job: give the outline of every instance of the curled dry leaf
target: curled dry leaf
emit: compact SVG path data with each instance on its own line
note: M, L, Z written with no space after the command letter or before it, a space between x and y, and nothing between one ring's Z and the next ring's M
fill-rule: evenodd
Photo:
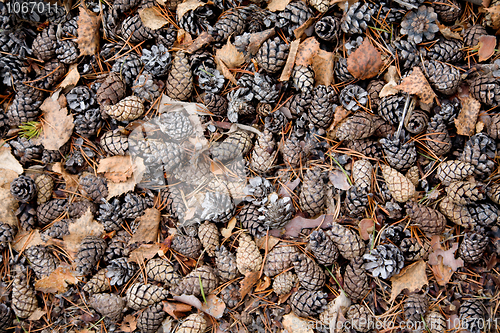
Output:
M161 251L161 247L160 244L156 243L154 244L140 244L142 245L130 253L129 259L134 262L138 264L143 266L144 262L152 258Z
M243 53L237 50L237 48L233 45L229 39L228 39L227 43L221 48L217 49L215 57L222 61L228 68L236 68L245 63L245 57Z
M332 123L328 129L327 132L328 137L334 140L336 139L336 132L338 124L339 124L351 114L351 112L340 105L336 107L334 114L334 119Z
M136 219L139 223L138 228L129 241L129 244L132 244L140 242L156 242L158 235L158 230L161 216L160 211L155 208L147 208L144 214Z
M474 134L475 129L477 120L480 112L481 104L473 96L468 96L461 101L462 107L461 111L457 117L454 121L457 130L457 134L461 135L470 136Z
M184 14L190 10L194 10L199 7L206 4L204 2L197 0L187 0L177 6L177 12L176 10L178 20L184 16Z
M340 295L336 297L334 301L329 302L324 312L320 314L320 319L323 324L332 327L337 327L337 322L343 322L345 318L344 316L348 309L351 304L351 300L350 300L342 289Z
M255 291L258 292L266 290L271 284L271 279L267 276L265 276L261 279L260 279L256 286Z
M371 234L373 233L375 225L374 220L369 218L364 218L366 219L362 219L359 223L358 226L360 233L361 236L364 241L369 240Z
M371 43L368 38L364 38L363 43L349 56L347 60L348 70L355 78L362 80L371 78L379 74L379 72L383 65L381 54Z
M187 48L191 46L193 42L193 40L190 34L183 29L179 29L177 33L177 37L173 47L183 49Z
M267 246L267 250L268 252L272 250L280 241L280 238L278 238L273 236L270 236L266 237L261 237L256 239L256 244L258 248L262 250L266 250L266 246ZM266 241L267 239L267 243Z
M72 135L74 126L72 114L68 114L68 109L60 105L65 103L65 99L64 95L58 97L59 93L54 93L44 101L40 108L43 112L44 117L43 124L43 133L35 140L37 144L42 144L46 150L57 150L65 144Z
M297 53L300 40L294 40L294 41L290 43L290 46L288 55L286 63L282 71L279 81L287 81L289 80L292 73Z
M497 45L496 37L494 36L489 35L486 35L479 37L479 46L478 53L479 59L477 59L481 62L489 59L495 53L496 43Z
M346 175L343 171L338 168L334 168L329 172L328 176L330 181L333 185L336 188L342 190L348 190L351 186L348 180Z
M207 314L217 319L221 318L223 314L226 307L224 302L219 298L213 294L209 294L206 298L206 303L202 303L198 298L193 295L186 295L184 294L180 296L174 296L173 298L177 301L190 305Z
M189 312L191 311L192 307L192 305L187 304L167 301L163 301L163 310L175 319L178 320L178 316L185 316L184 313Z
M137 326L137 319L135 316L131 315L128 315L124 317L122 322L120 325L120 327L121 331L126 332L133 332L136 330Z
M247 47L246 48L246 56L248 57L253 56L257 53L263 42L270 38L274 36L276 32L274 28L272 28L260 32L252 33L249 38L249 43ZM289 52L289 53L292 52L291 48Z
M186 50L187 53L193 53L209 44L213 41L213 37L207 32L205 31L200 34Z
M43 278L35 282L35 289L44 293L60 294L66 292L69 284L74 285L78 284L78 280L74 274L74 273L69 265L65 263L61 263L50 275Z
M145 26L153 30L158 30L170 22L163 16L160 8L156 6L152 7L145 8L139 10L139 15L144 26Z
M297 216L290 220L285 227L285 235L292 237L297 237L302 229L307 228L316 228L320 226L325 227L329 225L333 222L333 215L329 214L325 214L313 219L308 219L301 216Z
M405 267L398 275L391 277L392 286L390 302L393 302L396 298L402 291L406 289L411 293L420 290L424 286L428 284L428 281L426 273L426 263L422 260L418 261Z
M295 64L299 66L308 66L312 64L312 59L314 55L318 52L320 44L314 37L310 37L303 41L298 47L297 53L296 55Z
M78 64L71 64L69 68L67 75L61 83L59 87L62 89L66 89L68 90L74 87L78 82L80 78L80 75L78 69Z
M452 31L450 27L443 24L441 24L438 22L436 22L439 28L440 33L446 38L451 38L461 40L463 40L462 36L457 32Z
M236 221L237 223L236 217L233 217L228 223L227 227L221 229L221 235L225 238L229 238L232 234L232 232L235 226L236 226Z
M254 285L258 282L260 273L259 271L251 271L253 272L248 272L245 274L245 278L241 281L240 282L240 291L241 299L243 299L250 291Z
M403 91L409 94L414 94L418 96L420 100L420 106L426 110L430 110L431 107L434 101L437 97L427 80L425 76L420 67L416 66L409 75L404 78L400 84L395 87L395 88Z
M301 333L314 333L312 326L307 319L299 317L292 312L282 317L284 318L283 319L282 323L284 328L285 328L286 332Z
M5 146L3 141L0 141L0 168L14 171L18 175L23 173L24 171L23 167L22 166L17 159L13 156L11 152L11 148L7 146Z
M125 181L132 176L133 172L133 167L130 155L124 156L117 156L119 155L105 158L100 160L97 170L97 173L104 173L105 178L113 182L120 182Z
M100 38L99 33L99 28L101 21L100 17L97 16L89 10L83 6L80 6L80 13L77 22L78 26L77 31L78 35L77 42L81 55L92 55L98 51Z
M271 12L282 11L284 10L287 5L292 1L290 0L271 0L268 4L268 5L267 9L271 11Z
M294 34L296 39L299 40L305 35L307 29L309 29L317 20L317 18L313 16L308 19L300 26L294 30Z
M68 191L75 191L78 187L78 177L77 175L73 175L67 172L66 171L63 166L61 162L55 162L52 167L52 171L56 173L61 174L65 182L65 189Z
M380 99L381 98L397 94L399 90L395 88L398 84L400 78L398 72L397 68L394 66L390 66L384 76L385 81L387 82L382 89L379 94Z
M323 85L328 86L334 83L334 75L333 77L334 69L333 62L334 57L333 52L329 52L319 49L313 57L312 60L312 67L315 74L315 85Z

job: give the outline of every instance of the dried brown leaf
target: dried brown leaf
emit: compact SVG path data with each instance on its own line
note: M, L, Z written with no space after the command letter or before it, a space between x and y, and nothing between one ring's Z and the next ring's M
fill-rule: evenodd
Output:
M308 320L304 318L299 317L292 312L288 314L283 316L283 320L282 322L284 329L285 327L286 332L301 333L314 333L312 326Z
M359 223L358 226L360 233L361 236L364 241L369 240L371 234L373 233L375 225L374 220L369 218L364 218L366 219L362 219Z
M221 318L223 314L226 307L224 302L219 298L213 294L209 294L206 298L207 303L202 303L198 298L193 295L186 295L184 294L180 296L174 296L173 298L177 301L190 305L198 309L217 319Z
M100 160L97 170L97 173L104 173L105 178L113 182L121 182L125 181L132 176L134 167L133 169L132 161L130 156L117 156L119 155L105 158Z
M80 13L77 22L78 26L77 31L78 37L76 41L80 50L80 55L93 55L98 51L100 38L99 34L99 30L101 19L89 10L83 6L80 6Z
M439 28L440 33L446 38L451 38L461 40L463 40L462 36L459 33L452 31L450 27L443 24L440 24L438 21L437 24Z
M18 252L22 252L26 248L37 245L43 245L46 243L42 239L40 235L40 230L36 229L28 231L21 229L16 235L12 243L12 248Z
M325 227L333 222L333 215L329 214L325 214L313 219L307 219L301 216L297 216L292 219L285 227L285 235L292 237L297 237L302 229L307 228L315 228L319 226Z
M398 275L391 277L392 286L390 302L393 302L396 298L402 291L406 289L410 292L414 292L420 290L424 286L428 284L428 281L426 273L426 263L422 260L418 261L405 267Z
M397 94L399 90L395 88L398 84L400 78L396 66L390 66L384 76L385 81L387 82L382 89L379 94L380 99L381 98Z
M270 236L266 237L261 237L256 239L256 244L259 249L261 249L265 250L267 245L267 250L268 252L272 250L281 240L282 239L273 236ZM267 239L267 243L266 241Z
M130 314L123 318L123 320L120 326L121 331L126 332L133 332L136 330L137 326L137 318L134 316Z
M461 135L470 136L474 134L476 123L480 112L481 104L473 96L469 96L461 101L462 107L461 111L457 117L454 121L457 130L457 134Z
M177 6L177 10L176 11L178 20L184 16L184 14L190 10L193 10L205 4L204 2L197 0L187 0Z
M71 269L71 266L65 263L61 263L50 275L43 278L35 282L35 289L44 293L58 294L66 292L69 284L74 285L78 284L78 280Z
M74 87L78 82L80 78L80 75L77 66L79 65L75 63L75 64L70 65L67 75L61 83L59 87L62 89L66 89L68 90Z
M42 308L37 308L27 319L27 320L32 321L37 321L41 319L46 313L47 312L41 309Z
M137 218L136 221L139 221L139 225L136 231L133 235L129 241L129 244L132 244L140 242L156 242L158 235L158 230L160 222L161 214L159 210L155 208L148 208L143 215Z
M271 11L271 12L282 11L284 10L287 5L292 1L290 0L271 0L268 4L268 5L267 9Z
M214 40L212 36L208 32L204 31L196 38L190 46L186 48L186 52L191 54L195 52L209 44Z
M263 278L259 280L255 289L255 292L258 292L266 290L271 284L271 280L268 276L264 276Z
M431 240L431 246L433 250L429 255L429 264L438 284L444 286L450 281L453 274L458 268L463 267L464 263L461 258L455 260L455 253L458 248L458 243L453 243L451 248L446 251L442 249L439 235L434 235Z
M234 76L222 60L216 57L215 58L217 68L223 75L228 80L235 85L237 85L237 81Z
M175 319L178 320L178 316L182 316L181 315L186 312L190 312L192 308L192 306L188 304L182 303L163 301L163 310Z
M0 202L2 203L0 206L0 221L7 224L12 225L18 225L17 217L15 213L19 206L18 202L12 195L9 188L0 188Z
M55 93L46 99L40 107L43 112L44 117L43 124L43 133L34 141L38 144L42 144L46 150L57 150L67 142L71 136L73 132L74 125L73 121L74 119L72 114L68 114L68 111L66 107L60 107L65 103L65 99L64 95L58 97L59 93Z
M245 63L245 57L243 53L237 50L237 48L233 45L229 39L228 39L227 43L221 48L216 50L216 54L215 57L221 60L229 69L236 68Z
M303 38L305 36L306 30L310 27L316 22L318 18L313 16L310 17L310 18L306 20L303 24L294 30L295 39L299 40Z
M247 47L246 48L247 56L253 56L257 53L263 42L270 38L274 36L276 32L274 28L271 28L266 30L254 33L252 33L249 37L249 43ZM247 61L249 60L248 58Z
M158 254L161 249L160 244L157 243L153 244L140 244L142 245L130 253L129 258L132 261L137 263L138 264L143 265L145 261L150 259L152 258L157 254Z
M347 60L348 70L355 78L362 80L371 78L379 74L379 72L383 65L381 54L372 44L367 37L365 38L362 44L349 56Z
M290 43L290 46L288 55L286 63L282 71L279 81L288 81L290 78L293 69L298 48L300 41L301 40L294 40L294 41Z
M252 288L257 282L259 279L260 272L258 271L251 271L253 272L248 272L245 274L245 278L241 281L240 282L240 294L242 300L248 293L249 293Z
M0 141L0 168L14 171L15 173L19 175L23 173L24 171L23 167L16 158L12 155L11 151L11 147L5 146L3 141Z
M490 14L490 15L492 22L491 27L496 30L500 29L500 5L495 5L497 6L492 6L488 8L484 8L484 11Z
M295 60L295 64L299 66L308 66L312 64L312 59L314 55L318 52L320 44L314 37L310 37L303 41L298 47L298 48Z
M328 129L327 130L327 134L329 138L334 139L336 138L336 134L335 134L339 124L351 114L351 111L350 111L346 109L342 106L337 106L334 113L334 119L332 123Z
M0 187L7 189L10 189L10 184L14 179L18 177L18 173L12 170L4 169L0 168Z
M75 191L78 187L78 176L68 173L63 167L61 162L55 162L52 167L52 171L61 175L65 181L65 189L70 192Z
M160 8L157 5L152 7L145 8L139 10L139 15L143 25L153 30L159 29L170 23L163 15Z
M334 70L334 66L333 64L334 60L334 56L333 52L329 52L319 49L313 57L312 60L312 67L315 74L315 85L323 85L328 86L334 83L334 75L333 77Z
M184 49L188 48L192 45L193 41L193 40L190 34L183 29L179 29L177 32L177 37L175 42L174 43L173 47L176 48Z
M484 35L480 37L479 38L479 48L478 50L479 62L482 62L489 59L495 52L497 41L495 36L488 35Z
M226 228L222 228L221 231L221 235L225 238L229 238L232 234L232 232L235 226L236 226L236 221L237 223L236 217L233 217L228 223Z
M420 100L420 104L424 104L430 107L433 103L437 97L432 89L420 67L416 66L409 75L405 77L399 85L394 88L401 90L410 94L414 94L418 96Z

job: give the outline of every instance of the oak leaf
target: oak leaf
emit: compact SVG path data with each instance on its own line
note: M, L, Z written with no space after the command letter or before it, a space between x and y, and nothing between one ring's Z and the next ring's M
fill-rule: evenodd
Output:
M464 263L461 258L455 259L455 253L458 248L458 243L453 243L451 248L447 250L442 249L440 241L440 237L436 235L432 237L431 242L431 246L433 250L429 255L429 263L436 279L438 284L442 286L446 285L450 280L454 272L458 270L458 268L463 267Z
M409 94L413 94L418 96L420 100L420 105L422 106L422 103L428 107L423 107L425 109L430 109L434 101L437 97L427 80L425 76L420 67L416 66L409 75L402 79L401 83L394 88L404 91Z
M137 326L137 318L134 316L130 314L123 318L123 320L120 326L121 331L126 332L133 332L136 330Z
M77 31L78 37L76 42L77 42L81 55L93 55L98 51L100 38L99 33L99 29L101 21L100 17L99 17L83 6L80 6L80 13L78 17L77 24L78 26Z
M406 289L410 292L414 292L420 290L423 286L428 284L428 281L426 273L426 263L422 260L418 261L405 267L398 275L391 277L392 286L390 302L393 302L396 298L402 291Z
M35 289L44 293L60 294L66 292L69 284L75 285L79 282L71 268L72 267L65 263L61 263L50 275L43 278L35 282Z
M381 54L371 43L368 38L365 38L362 44L348 57L347 62L347 68L349 72L356 78L360 80L368 79L373 77L379 74L379 72L383 65Z
M474 134L475 129L477 120L480 112L481 104L473 96L469 96L461 101L462 107L460 112L454 122L457 130L457 134L461 135L470 136Z

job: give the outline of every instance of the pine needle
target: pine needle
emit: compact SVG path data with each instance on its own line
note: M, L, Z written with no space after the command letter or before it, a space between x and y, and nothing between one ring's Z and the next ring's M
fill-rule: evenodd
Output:
M34 121L30 121L22 124L23 125L19 125L20 130L21 128L20 135L25 138L30 139L36 137L38 137L42 131L42 127L40 122Z
M202 297L204 301L205 304L207 304L207 302L204 291L203 285L201 279L201 275L198 275L200 288L201 290Z

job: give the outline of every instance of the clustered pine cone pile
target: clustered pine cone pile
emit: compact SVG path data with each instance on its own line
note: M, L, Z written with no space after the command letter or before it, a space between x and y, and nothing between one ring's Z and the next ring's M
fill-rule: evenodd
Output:
M331 332L329 324L343 324L342 332L410 331L409 322L432 333L496 330L499 291L500 219L500 189L497 152L500 136L500 65L496 48L486 60L484 53L499 26L497 0L492 11L462 0L421 0L337 2L326 0L292 0L279 3L228 1L83 0L73 5L21 0L0 3L0 129L1 181L0 233L1 269L0 332L207 332L292 332L294 325L314 327L314 332ZM355 51L370 44L377 49L381 72L361 77L354 64L374 54ZM418 72L427 80L409 94L404 79ZM54 108L64 125L54 124Z

